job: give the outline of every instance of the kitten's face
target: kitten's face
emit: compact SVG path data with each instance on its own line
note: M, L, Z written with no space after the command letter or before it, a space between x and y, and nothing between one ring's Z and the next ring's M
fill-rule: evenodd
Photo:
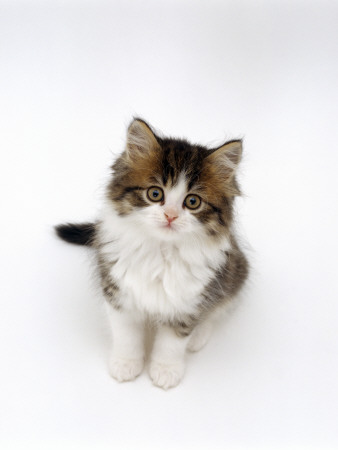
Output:
M238 187L234 176L241 152L241 141L232 141L215 150L209 150L203 147L191 145L185 141L173 139L162 139L155 135L147 124L140 120L134 120L128 130L126 150L113 166L114 176L108 191L108 195L120 215L130 217L140 228L140 232L148 232L165 240L176 240L192 233L197 234L222 235L228 231L232 221L232 209L233 197L239 194Z
M174 185L168 182L165 185L161 179L156 184L143 190L142 196L147 205L142 208L135 210L134 216L156 235L168 239L174 239L187 233L202 233L204 226L198 218L197 214L203 210L205 206L200 196L194 192L193 188L189 192L187 178L184 172L180 172L177 181Z

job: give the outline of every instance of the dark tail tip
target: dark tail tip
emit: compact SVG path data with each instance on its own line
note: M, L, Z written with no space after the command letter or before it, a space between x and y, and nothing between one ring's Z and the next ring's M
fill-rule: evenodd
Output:
M84 245L91 246L93 243L95 236L95 224L91 223L75 224L68 223L66 224L60 224L55 227L56 234L63 240L69 243L80 245Z

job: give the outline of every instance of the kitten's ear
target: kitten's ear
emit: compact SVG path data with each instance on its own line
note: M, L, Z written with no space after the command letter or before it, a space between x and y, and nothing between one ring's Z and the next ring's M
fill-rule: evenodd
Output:
M134 119L130 125L128 129L127 136L127 149L126 147L127 155L131 158L138 156L147 156L153 150L159 146L158 142L154 134L148 124L144 121L140 119Z
M219 167L224 169L228 174L230 176L234 175L239 164L241 159L242 153L242 140L235 140L226 143L220 147L219 147L211 151L213 152L207 156L206 160L210 161L213 164L217 164Z

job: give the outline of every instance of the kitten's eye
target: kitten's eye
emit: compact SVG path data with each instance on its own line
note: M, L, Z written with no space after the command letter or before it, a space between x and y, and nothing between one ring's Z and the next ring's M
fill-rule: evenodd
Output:
M162 200L164 196L164 192L163 192L162 188L154 186L148 189L147 194L148 199L153 202L158 202Z
M184 205L188 208L193 210L198 208L201 204L201 198L198 196L194 194L189 194L185 199L184 201Z

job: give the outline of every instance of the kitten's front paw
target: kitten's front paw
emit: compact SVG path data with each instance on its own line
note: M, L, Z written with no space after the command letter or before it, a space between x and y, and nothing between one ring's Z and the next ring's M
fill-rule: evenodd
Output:
M162 388L166 390L167 389L177 386L183 377L184 373L184 363L168 364L160 363L153 361L150 365L149 373L154 385Z
M133 380L142 372L144 364L144 359L130 359L116 358L112 358L109 363L109 369L111 376L120 382L129 381Z
M207 327L199 326L193 331L193 332L191 336L190 337L187 347L188 351L192 352L196 352L202 349L207 343L208 342L211 335L211 329Z

